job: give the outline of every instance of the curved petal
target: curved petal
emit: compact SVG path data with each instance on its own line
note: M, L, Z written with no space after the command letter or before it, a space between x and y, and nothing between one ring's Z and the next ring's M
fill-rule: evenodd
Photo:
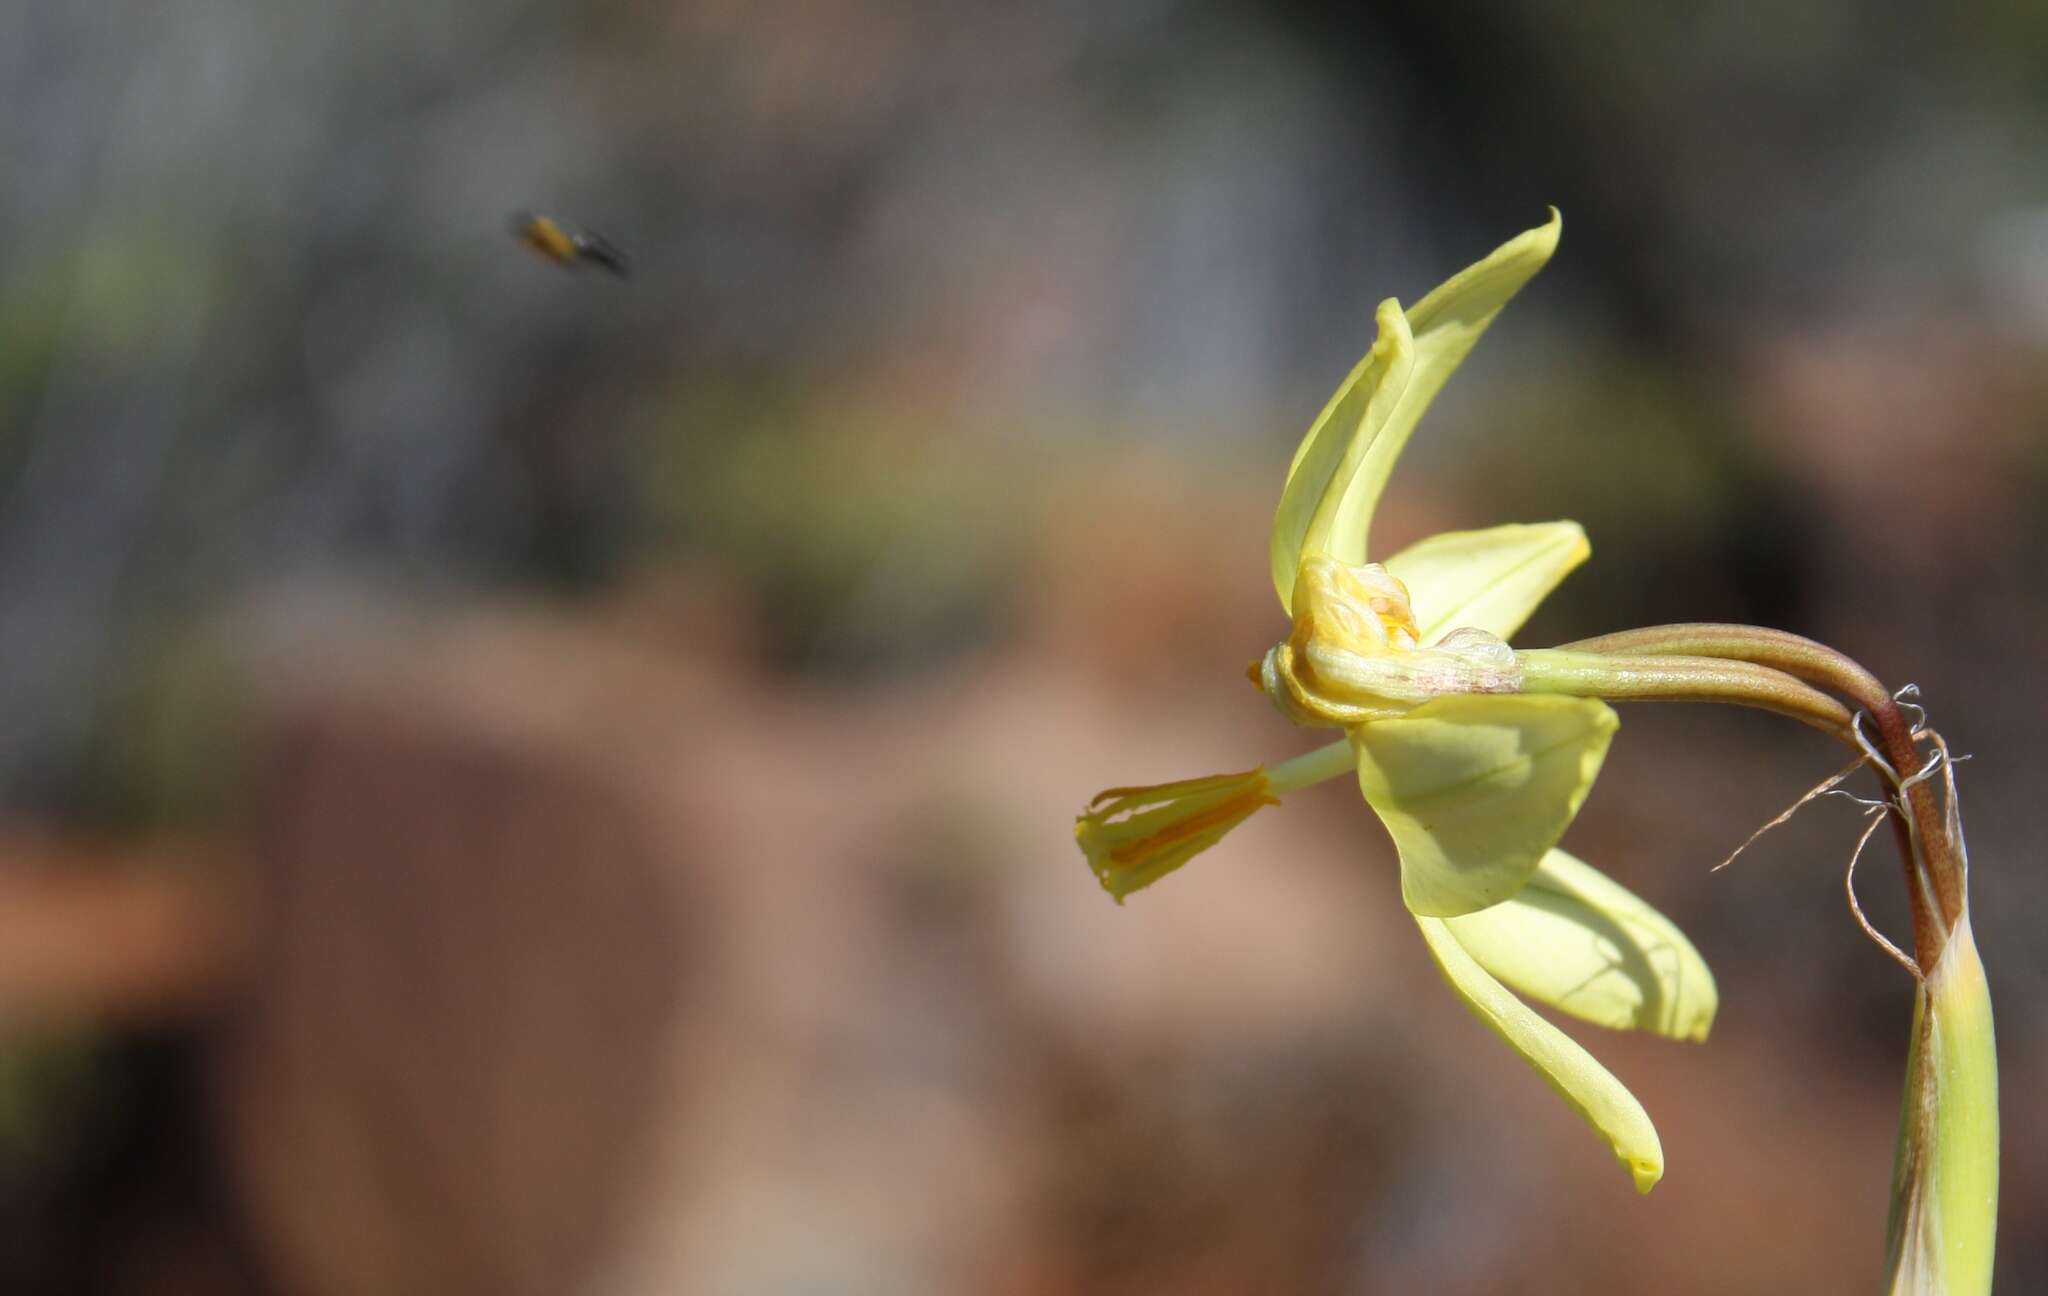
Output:
M1455 695L1435 699L1400 717L1363 724L1350 731L1363 794L1394 838L1399 851L1404 898L1412 913L1445 918L1470 913L1506 900L1522 888L1575 815L1591 787L1619 721L1612 709L1598 700L1552 695Z
M1523 233L1437 287L1406 313L1393 298L1381 303L1376 314L1378 339L1310 428L1293 457L1269 545L1273 578L1284 609L1291 614L1294 571L1304 551L1321 551L1353 566L1364 562L1370 520L1381 491L1409 435L1441 387L1473 347L1500 309L1550 258L1561 230L1561 218L1553 207L1548 224Z
M1396 299L1383 300L1376 312L1378 334L1373 346L1335 393L1295 451L1277 512L1269 549L1273 578L1284 609L1291 615L1295 572L1304 553L1320 548L1333 553L1329 535L1339 504L1348 492L1362 495L1365 522L1396 456L1428 400L1423 398L1403 424L1394 422L1413 379L1416 355L1410 326ZM1360 525L1356 555L1343 560L1354 565L1363 563L1364 525Z
M1645 1109L1621 1083L1580 1046L1507 991L1465 949L1446 920L1417 917L1422 935L1446 980L1477 1018L1513 1048L1582 1118L1606 1139L1619 1161L1630 1171L1638 1191L1646 1194L1660 1179L1664 1168L1661 1143Z
M1563 851L1551 849L1525 887L1510 900L1484 910L1446 920L1462 946L1489 972L1523 995L1599 1025L1616 1029L1641 1029L1674 1039L1704 1041L1719 1003L1713 978L1700 954L1672 922L1604 874Z
M1562 579L1591 555L1583 529L1573 521L1536 524L1512 524L1484 530L1444 533L1426 538L1386 560L1383 566L1406 586L1420 641L1431 645L1453 629L1475 627L1505 639L1511 637Z

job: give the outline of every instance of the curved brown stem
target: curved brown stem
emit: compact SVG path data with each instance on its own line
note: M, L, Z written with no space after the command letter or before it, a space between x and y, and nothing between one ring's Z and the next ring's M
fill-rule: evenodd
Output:
M1891 692L1861 664L1824 644L1791 633L1748 626L1711 623L1683 623L1622 632L1561 645L1561 650L1606 656L1712 658L1753 663L1837 693L1871 718L1869 742L1890 768L1883 771L1897 812L1893 819L1913 915L1915 954L1921 968L1932 968L1964 909L1964 881L1957 843L1951 841L1930 780L1912 778L1924 762L1913 730ZM1855 746L1854 734L1836 733Z

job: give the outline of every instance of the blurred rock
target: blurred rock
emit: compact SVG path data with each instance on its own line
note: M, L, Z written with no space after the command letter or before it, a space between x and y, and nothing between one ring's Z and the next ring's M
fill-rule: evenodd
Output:
M253 972L219 1039L218 1116L262 1257L283 1292L553 1293L573 1289L603 1245L642 1169L679 1015L692 1003L700 911L688 892L697 855L651 782L635 777L630 739L616 710L646 692L647 664L595 657L563 631L540 626L337 642L327 660L345 665L267 681L246 788ZM686 720L698 692L685 688L673 714Z

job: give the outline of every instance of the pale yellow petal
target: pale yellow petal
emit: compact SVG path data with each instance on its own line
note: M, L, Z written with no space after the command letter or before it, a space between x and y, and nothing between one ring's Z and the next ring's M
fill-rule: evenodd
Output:
M1277 512L1269 552L1273 578L1284 609L1291 615L1295 572L1304 553L1326 545L1337 504L1348 484L1356 482L1375 452L1386 461L1372 470L1381 485L1408 432L1403 427L1388 435L1388 423L1399 412L1414 371L1415 351L1407 318L1395 298L1382 301L1376 313L1378 335L1372 348L1340 386L1295 451ZM1363 562L1363 535L1361 531L1358 556L1343 560L1354 565ZM1370 491L1376 501L1380 484L1373 484Z
M1576 814L1593 783L1619 719L1599 700L1550 695L1456 695L1436 699L1401 717L1363 724L1350 731L1364 796L1391 833L1399 850L1404 899L1417 915L1452 918L1507 900L1522 888Z
M1639 1192L1648 1192L1660 1179L1664 1168L1661 1142L1644 1108L1624 1086L1579 1045L1529 1008L1498 982L1465 950L1447 921L1418 916L1421 932L1444 977L1474 1015L1512 1047L1583 1119L1605 1138L1619 1161L1629 1171Z
M1378 337L1371 351L1341 386L1296 450L1278 510L1270 547L1272 574L1283 606L1291 615L1294 572L1303 552L1324 552L1352 566L1365 562L1370 521L1386 481L1410 434L1443 384L1471 350L1499 310L1550 258L1561 230L1561 219L1553 208L1548 224L1521 234L1439 286L1406 313L1393 298L1381 303L1376 315Z
M1551 849L1527 884L1512 899L1487 909L1446 920L1464 948L1491 973L1523 995L1593 1023L1615 1029L1641 1029L1674 1039L1705 1040L1718 1004L1715 982L1699 953L1672 922L1604 874L1563 851Z
M1419 638L1427 645L1453 630L1471 626L1505 639L1511 637L1562 579L1589 556L1590 548L1582 528L1573 521L1536 524L1513 524L1484 530L1442 533L1420 541L1385 561L1384 567L1407 587Z

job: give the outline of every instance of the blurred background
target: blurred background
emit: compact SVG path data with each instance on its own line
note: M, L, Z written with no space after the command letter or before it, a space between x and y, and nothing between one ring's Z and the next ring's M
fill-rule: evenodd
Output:
M1404 915L1384 834L1341 784L1302 794L1121 910L1099 892L1072 846L1071 818L1097 789L1240 768L1307 748L1239 676L1282 631L1264 541L1290 449L1373 334L1370 320L1561 207L1563 246L1438 403L1393 483L1374 546L1508 520L1581 519L1596 551L1519 640L1533 646L1669 619L1753 620L1821 637L1924 696L1958 751L2006 1075L2002 1290L2048 1289L2043 1132L2022 1104L2048 1077L2043 681L2048 392L2048 9L1970 3L1877 23L1859 6L1355 5L1144 0L1109 5L797 1L0 4L0 885L0 1289L58 1294L1837 1291L1876 1283L1912 986L1855 928L1841 896L1855 808L1823 800L1717 874L1708 869L1843 759L1823 738L1769 716L1630 707L1606 774L1567 842L1685 925L1719 975L1724 1008L1705 1047L1575 1032L1643 1098L1663 1132L1669 1176L1640 1200L1602 1146L1444 991ZM507 233L522 207L600 232L633 258L629 282L547 264ZM1895 869L1880 840L1858 881L1875 922L1904 938Z

